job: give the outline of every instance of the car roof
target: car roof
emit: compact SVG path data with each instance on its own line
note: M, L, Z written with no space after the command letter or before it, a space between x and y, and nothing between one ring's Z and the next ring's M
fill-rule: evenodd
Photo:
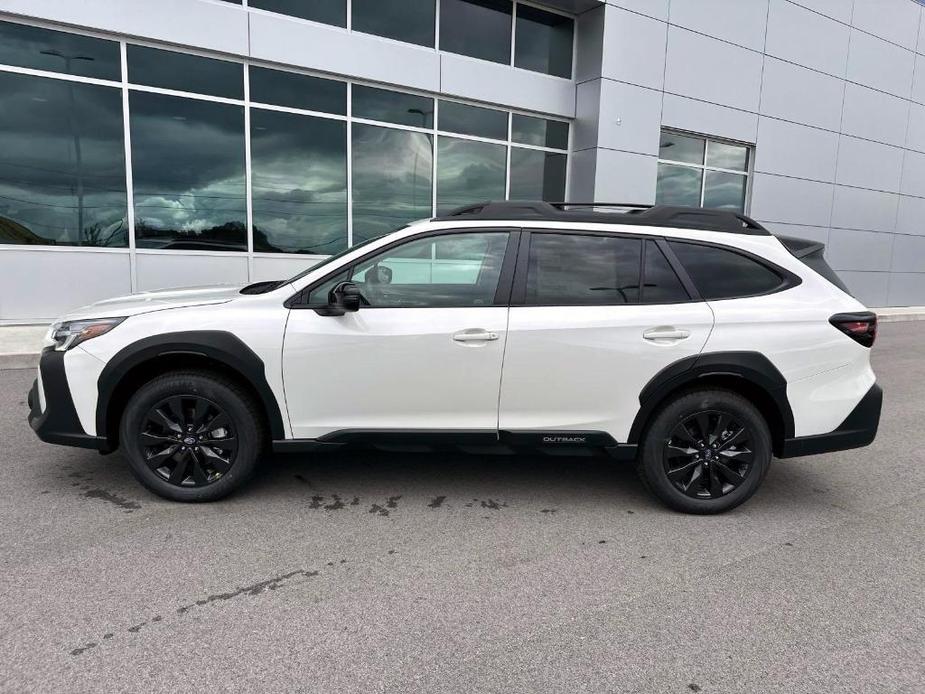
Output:
M661 205L644 205L621 203L554 203L539 201L488 201L458 208L432 219L432 221L459 221L463 219L486 221L547 221L631 225L704 230L758 236L771 236L770 232L759 223L743 214L730 210Z

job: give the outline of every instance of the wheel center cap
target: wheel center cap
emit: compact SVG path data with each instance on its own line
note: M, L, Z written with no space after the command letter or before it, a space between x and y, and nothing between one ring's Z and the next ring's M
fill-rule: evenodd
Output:
M194 445L197 441L196 437L189 436L183 439L184 444L190 446Z

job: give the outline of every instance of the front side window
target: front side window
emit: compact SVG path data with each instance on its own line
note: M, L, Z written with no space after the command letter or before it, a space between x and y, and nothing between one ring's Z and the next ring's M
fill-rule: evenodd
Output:
M525 297L527 305L606 305L636 303L639 298L640 271L642 246L640 239L607 236L568 234L535 233L531 235Z
M695 135L689 135L663 130L660 141L656 197L656 204L728 209L744 213L747 207L748 175L749 163L752 153L747 145L718 141Z
M783 279L778 273L759 262L736 252L715 247L691 243L671 241L669 245L705 300L716 300L751 296L763 294L774 291L783 285Z
M461 307L492 306L498 286L502 263L509 236L508 232L491 231L441 235L414 240L383 252L358 263L349 274L349 279L356 283L371 307L388 308Z

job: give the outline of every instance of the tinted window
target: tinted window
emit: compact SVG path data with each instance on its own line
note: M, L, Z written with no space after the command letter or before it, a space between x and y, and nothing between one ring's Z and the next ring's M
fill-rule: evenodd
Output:
M670 242L670 245L704 299L711 300L749 296L773 291L781 285L783 280L778 274L760 263L738 253L717 248L680 242Z
M513 200L534 200L561 201L565 199L566 155L527 149L512 148L511 155L510 187L509 198Z
M244 160L244 107L134 91L130 96L130 111L136 238L138 247L205 250L247 250Z
M701 202L703 169L693 167L667 164L659 162L657 166L657 179L656 204L688 206L699 207Z
M646 241L644 275L644 281L642 299L643 303L675 303L687 301L690 297L659 247L654 241Z
M431 136L426 134L356 123L352 127L353 187L353 239L355 243L384 234L407 222L430 216L432 208L432 178L433 150Z
M426 128L431 128L433 124L434 102L432 98L354 84L352 92L352 112L355 117Z
M441 0L440 13L440 49L446 51L506 64L510 63L511 31L513 4L510 0Z
M351 279L358 285L372 307L420 307L489 306L493 304L509 234L505 232L475 232L426 238L412 241L384 252L360 263L354 268Z
M661 159L694 164L704 164L705 139L686 136L667 131L662 131L660 140L659 157Z
M36 27L4 22L0 22L0 63L10 65L102 79L121 80L120 51L118 42L83 36Z
M346 83L294 73L250 66L250 101L341 115L346 115Z
M435 4L437 0L352 0L352 26L354 30L416 44L433 47L435 26Z
M440 100L438 129L445 131L503 140L507 140L508 116L506 112Z
M503 200L505 195L505 172L507 148L501 145L441 136L438 141L437 176L437 213L441 214L463 205L488 200Z
M641 252L641 240L606 236L585 236L573 234L535 233L531 235L527 276L526 303L534 305L599 305L635 303L638 299Z
M714 208L721 208L742 211L745 206L747 177L743 175L707 170L705 172L703 207Z
M125 170L121 90L114 88L0 72L0 93L3 97L0 112L0 243L99 246L127 246Z
M572 71L572 49L574 22L568 17L538 9L528 5L519 4L517 8L515 47L515 66L570 79Z
M568 149L569 124L565 122L544 119L516 114L512 114L512 141L525 144L562 149Z
M342 27L346 26L346 0L249 0L248 7L257 8L301 18Z
M310 253L324 255L335 254L347 246L346 122L264 110L254 108L251 112L251 147L254 250Z
M129 81L143 85L192 92L228 98L243 99L243 69L242 64L140 46L128 45L127 50Z

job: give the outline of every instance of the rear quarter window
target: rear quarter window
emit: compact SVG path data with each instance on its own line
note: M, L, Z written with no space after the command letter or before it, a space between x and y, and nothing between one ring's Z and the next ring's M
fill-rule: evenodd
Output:
M755 260L734 251L692 243L670 241L669 245L687 272L696 287L705 300L714 300L753 296L764 294L783 288L784 279L778 272Z

